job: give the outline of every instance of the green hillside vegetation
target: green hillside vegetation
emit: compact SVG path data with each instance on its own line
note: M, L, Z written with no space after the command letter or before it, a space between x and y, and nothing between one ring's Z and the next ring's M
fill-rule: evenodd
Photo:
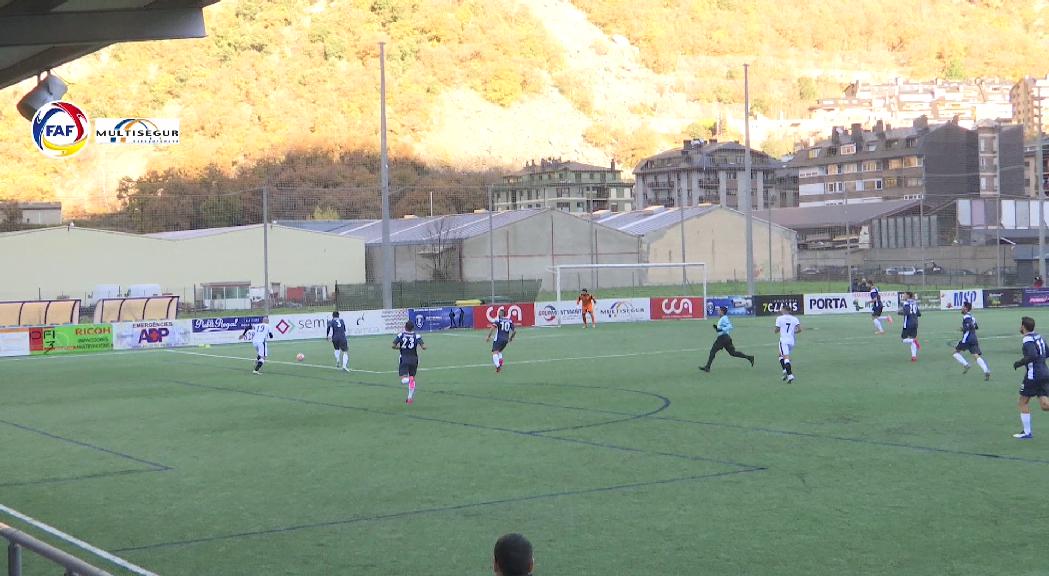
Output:
M42 157L31 145L28 126L13 106L24 90L9 89L0 94L0 199L58 199L96 211L126 205L116 201L118 176L141 177L140 188L171 180L173 189L209 193L198 176L221 174L226 186L236 190L256 187L255 165L282 161L289 153L302 158L342 158L343 181L378 183L377 163L373 161L378 141L378 41L386 40L391 155L400 162L444 174L462 173L413 156L419 136L434 125L436 101L450 90L468 88L503 108L556 90L594 122L579 135L625 167L683 137L710 135L717 113L682 124L680 135L600 113L590 81L566 70L568 56L527 3L510 0L225 0L207 9L207 39L117 45L71 65L65 75L72 85L68 98L96 117L152 116L181 118L182 144L152 151L89 146L78 157L60 162ZM741 63L752 62L752 103L757 114L799 116L815 98L837 94L856 70L884 79L900 76L915 78L1044 75L1049 70L1046 3L999 0L883 0L864 2L741 0L573 0L574 4L608 35L623 35L638 48L642 63L673 80L671 88L710 108L742 101ZM467 158L477 156L478 141L444 143ZM567 156L572 150L519 150L516 157ZM655 113L648 105L630 111L642 120ZM781 153L790 143L773 137L768 146ZM495 158L485 165L509 167L507 159ZM500 125L492 129L511 134L516 126ZM419 206L403 205L402 213L419 211Z

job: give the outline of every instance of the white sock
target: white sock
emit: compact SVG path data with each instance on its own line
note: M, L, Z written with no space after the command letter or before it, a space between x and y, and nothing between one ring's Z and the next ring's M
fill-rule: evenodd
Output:
M961 354L956 352L953 356L959 363L968 368L969 364L964 358Z
M500 354L496 353L492 355L493 364L497 367L498 367L499 363L499 358Z
M909 344L913 343L913 339L909 338L906 338L902 339L902 342L906 344Z
M348 368L349 358L348 354L343 354L342 357L342 367L344 368Z
M875 328L878 332L882 332L884 331L881 323L880 318L875 318L873 321Z
M335 352L334 350L334 356L337 362L337 364L339 363L341 354L341 351L336 350Z
M982 357L978 357L976 361L976 362L981 369L985 374L990 372L988 365L986 363Z
M917 345L912 339L910 343L911 353L912 357L917 357L918 355L918 350Z
M1023 427L1023 432L1026 434L1031 434L1031 413L1021 413L1021 419Z

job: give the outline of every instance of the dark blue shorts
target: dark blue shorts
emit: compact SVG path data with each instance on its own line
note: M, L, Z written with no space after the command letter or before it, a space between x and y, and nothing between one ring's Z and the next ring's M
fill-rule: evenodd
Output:
M506 340L495 340L492 345L492 352L501 352L505 349L509 342Z
M917 338L917 334L918 330L916 325L912 327L906 327L902 329L901 339L913 338Z
M882 315L884 309L883 306L876 306L872 308L872 316L874 317L878 317Z
M965 342L959 341L956 346L955 349L956 352L968 351L970 353L974 355L982 355L978 340L971 340L973 341Z
M418 367L418 358L406 358L402 357L400 360L398 375L402 377L407 376L415 377Z
M1020 389L1019 393L1021 396L1028 397L1049 396L1049 380L1030 380L1025 378Z
M348 341L344 338L339 339L332 339L333 349L343 351L348 351Z

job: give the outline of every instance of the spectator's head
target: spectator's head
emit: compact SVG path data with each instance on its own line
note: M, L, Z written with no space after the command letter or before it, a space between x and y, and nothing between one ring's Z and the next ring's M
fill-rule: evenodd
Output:
M1035 319L1026 316L1022 318L1021 325L1022 326L1021 331L1022 334L1032 333L1035 329Z
M409 321L408 323L407 321L404 327L406 332L412 332L415 330L415 326L413 322Z
M334 311L332 314L332 317L335 318L339 318L339 313L338 311Z
M510 533L499 538L495 544L493 564L494 573L500 576L529 576L533 569L533 552L531 543L523 535L516 533Z

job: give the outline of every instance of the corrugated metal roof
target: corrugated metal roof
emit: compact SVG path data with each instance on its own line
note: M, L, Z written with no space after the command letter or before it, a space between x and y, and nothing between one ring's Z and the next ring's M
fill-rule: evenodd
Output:
M488 232L488 221L489 214L485 212L440 216L390 219L390 234L391 244L420 244L432 241L433 237L440 234L447 240L462 240L483 235ZM373 245L382 244L382 231L381 220L366 220L305 221L297 220L278 221L279 225L321 232L356 236L365 240L366 244ZM525 210L503 211L492 213L492 228L497 229L520 221L543 212L542 208Z
M847 208L843 205L783 208L772 209L771 220L778 225L796 230L824 226L844 226L847 218L849 225L857 225L865 223L877 218L888 216L914 208L919 204L919 200L889 200L891 201L849 204Z
M633 235L639 236L678 225L682 219L688 220L716 210L718 206L709 205L685 208L683 216L680 208L664 208L615 213L599 218L596 222Z

